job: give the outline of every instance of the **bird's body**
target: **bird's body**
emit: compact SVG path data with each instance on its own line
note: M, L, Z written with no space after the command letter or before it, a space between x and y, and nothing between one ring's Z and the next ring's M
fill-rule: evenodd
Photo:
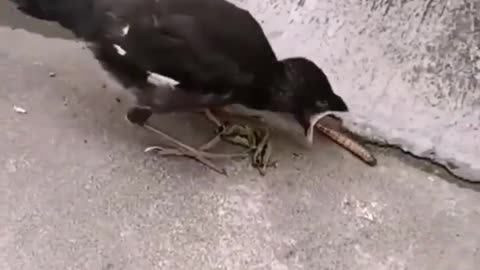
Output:
M342 99L333 92L325 74L311 61L301 57L278 60L262 28L250 13L224 0L13 0L24 13L41 19L55 21L69 29L79 38L88 42L92 51L103 67L126 87L135 89L138 104L154 113L184 110L214 108L236 103L258 110L266 110L291 113L308 134L320 114L326 111L348 111L347 107ZM147 82L151 72L176 80L175 91L161 91Z
M262 29L250 13L224 0L101 0L23 0L24 3L36 2L35 8L26 11L37 17L56 21L73 32L80 38L90 43L91 48L102 65L127 87L143 87L149 72L154 72L173 79L180 83L179 87L186 91L223 95L235 93L234 99L240 103L247 103L248 106L263 109L262 103L267 103L270 88L260 87L278 62L276 57ZM119 52L119 48L124 51L124 56Z

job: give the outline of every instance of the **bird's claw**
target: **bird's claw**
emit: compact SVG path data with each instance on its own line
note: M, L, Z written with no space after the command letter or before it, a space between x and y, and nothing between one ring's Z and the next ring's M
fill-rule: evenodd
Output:
M161 146L151 146L146 148L145 148L144 152L148 152L157 151L156 155L165 156L169 156L171 155L176 156L180 156L192 158L217 172L226 176L228 175L225 169L219 167L212 163L209 159L233 158L244 157L248 156L245 154L218 154L206 152L199 150L192 151L183 149L170 148L166 148Z
M166 148L159 146L150 146L145 149L144 152L146 152L159 151L155 154L162 156L173 155L178 156L189 157L194 159L206 166L217 172L226 176L228 176L228 175L225 169L220 168L214 164L197 153L184 151L178 149L172 148Z
M152 146L148 147L144 150L145 152L158 151L158 155L172 155L188 157L192 158L219 173L224 175L228 175L227 174L225 169L221 169L210 161L210 159L221 159L244 158L249 156L245 153L233 154L221 154L206 152L205 150L209 149L213 147L220 141L218 138L214 138L200 147L200 150L185 144L155 128L147 123L142 126L152 132L163 137L163 138L176 145L176 148L167 148L160 146Z
M181 151L177 149L171 148L165 148L161 146L150 146L144 149L145 154L153 151L156 151L156 154L162 156L173 155L180 156L185 154Z
M192 158L206 166L223 175L227 175L226 170L219 167L212 163L211 159L222 159L245 158L250 156L251 150L250 144L242 145L250 149L244 153L224 154L207 152L207 150L211 149L221 141L231 136L240 138L241 134L246 135L250 139L254 134L253 130L243 127L220 122L214 115L207 112L207 117L216 124L217 128L215 137L197 148L192 147L172 137L152 126L147 122L152 113L151 109L148 107L137 106L130 109L125 118L131 123L139 125L148 130L159 135L176 146L169 148L161 146L151 146L144 149L144 152L149 152L156 151L156 154L162 156L180 156ZM262 157L261 159L263 162L263 153L254 158ZM267 167L261 162L259 163L260 167ZM240 134L235 135L238 131ZM248 134L242 134L246 132Z

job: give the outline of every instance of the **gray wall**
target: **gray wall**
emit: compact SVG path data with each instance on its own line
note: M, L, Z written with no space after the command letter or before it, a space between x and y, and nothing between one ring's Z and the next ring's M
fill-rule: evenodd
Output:
M480 181L480 20L480 1L414 0L264 0L230 0L236 4L251 11L262 24L279 57L298 56L308 56L324 69L337 92L345 98L352 110L351 116L346 122L347 127L363 136L400 146L416 155L431 158L448 167L453 173L471 180Z

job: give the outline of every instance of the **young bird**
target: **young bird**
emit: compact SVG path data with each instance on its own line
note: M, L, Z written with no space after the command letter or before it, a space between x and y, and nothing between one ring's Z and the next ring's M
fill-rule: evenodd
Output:
M260 25L250 13L224 0L9 0L16 2L22 12L41 19L55 21L72 31L77 37L86 41L101 65L126 87L134 89L138 104L127 113L128 120L144 126L151 114L179 111L217 109L232 104L241 104L252 109L291 113L303 129L308 142L312 144L314 125L327 112L348 112L347 106L341 97L335 94L324 72L310 60L300 57L278 60ZM155 87L147 81L151 73L160 74L162 87ZM168 139L187 152L201 152L170 137Z

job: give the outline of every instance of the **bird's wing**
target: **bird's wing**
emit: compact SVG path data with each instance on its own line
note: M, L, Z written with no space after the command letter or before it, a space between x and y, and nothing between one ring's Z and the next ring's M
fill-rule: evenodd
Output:
M111 35L106 40L106 46L117 46L121 48L120 52L124 58L147 70L167 76L193 88L200 86L209 88L208 91L220 91L226 87L241 87L252 83L256 71L261 70L276 60L272 49L260 26L248 12L237 8L224 1L206 0L205 3L214 3L209 5L205 4L201 1L185 0L170 1L160 0L159 2L172 2L167 10L160 5L123 13L112 20L108 30ZM180 3L185 5L176 5L172 3Z

